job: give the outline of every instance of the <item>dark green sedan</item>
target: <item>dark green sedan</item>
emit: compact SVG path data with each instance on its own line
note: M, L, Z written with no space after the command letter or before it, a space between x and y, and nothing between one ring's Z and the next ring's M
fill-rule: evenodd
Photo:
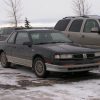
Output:
M35 74L39 77L47 77L47 75L50 71L59 72L72 72L85 71L83 72L89 71L95 69L99 69L100 63L100 50L83 47L79 45L74 43L70 40L62 33L58 31L46 29L25 29L21 30L16 30L10 35L6 41L2 42L0 42L0 58L2 67L8 67L12 64L11 63L32 67L32 68Z

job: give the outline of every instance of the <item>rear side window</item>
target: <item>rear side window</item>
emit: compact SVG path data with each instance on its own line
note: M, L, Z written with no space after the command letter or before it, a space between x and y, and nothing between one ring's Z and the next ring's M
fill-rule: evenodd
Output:
M19 32L16 37L16 44L23 44L25 42L29 42L30 41L27 33L25 32Z
M69 29L70 32L80 32L83 21L82 19L77 19L79 20L74 20L72 23L70 28Z
M55 29L60 31L64 31L68 25L70 21L70 19L63 19L59 21L58 21L54 28Z

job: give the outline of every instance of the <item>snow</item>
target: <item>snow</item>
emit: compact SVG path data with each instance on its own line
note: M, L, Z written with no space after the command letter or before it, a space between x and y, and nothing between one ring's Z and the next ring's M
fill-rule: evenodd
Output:
M42 79L37 78L32 71L26 68L21 68L19 67L15 69L7 68L6 69L1 67L0 68L0 100L100 100L100 73L99 71L95 71L90 75L94 76L94 78L90 78L85 80L81 79L84 77L80 77L80 80L81 81L67 81L66 82L67 78L60 78L58 77L56 78L52 76L52 78ZM95 77L94 75L94 73L96 73ZM86 75L85 77L87 77ZM20 85L19 83L20 81ZM65 82L62 82L63 81ZM28 83L25 83L26 82Z
M100 100L100 80L90 80L92 81L77 82L74 83L74 82L67 84L58 84L54 85L51 87L42 87L34 88L34 91L32 88L33 93L37 91L39 91L42 95L44 94L48 94L52 96L50 97L54 100L87 100L87 98L99 98L99 100ZM37 93L34 95L37 96Z

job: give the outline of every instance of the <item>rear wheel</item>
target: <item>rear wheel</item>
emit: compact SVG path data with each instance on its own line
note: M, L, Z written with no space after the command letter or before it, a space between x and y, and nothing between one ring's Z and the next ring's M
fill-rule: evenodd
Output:
M34 59L33 64L33 68L34 72L36 75L37 76L41 78L43 78L47 77L48 73L46 70L46 67L43 59L39 57L38 57Z
M10 67L10 62L8 62L6 55L5 51L4 53L3 51L0 56L1 64L1 66L5 68Z

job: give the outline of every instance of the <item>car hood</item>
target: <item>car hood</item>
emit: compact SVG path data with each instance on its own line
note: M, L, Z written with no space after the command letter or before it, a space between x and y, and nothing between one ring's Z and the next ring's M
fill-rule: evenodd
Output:
M50 44L40 45L40 47L51 50L57 52L58 52L62 53L60 52L65 53L86 53L87 51L87 53L91 52L95 52L99 50L95 50L90 48L83 47L78 45L70 44L66 44L58 43L56 44Z

